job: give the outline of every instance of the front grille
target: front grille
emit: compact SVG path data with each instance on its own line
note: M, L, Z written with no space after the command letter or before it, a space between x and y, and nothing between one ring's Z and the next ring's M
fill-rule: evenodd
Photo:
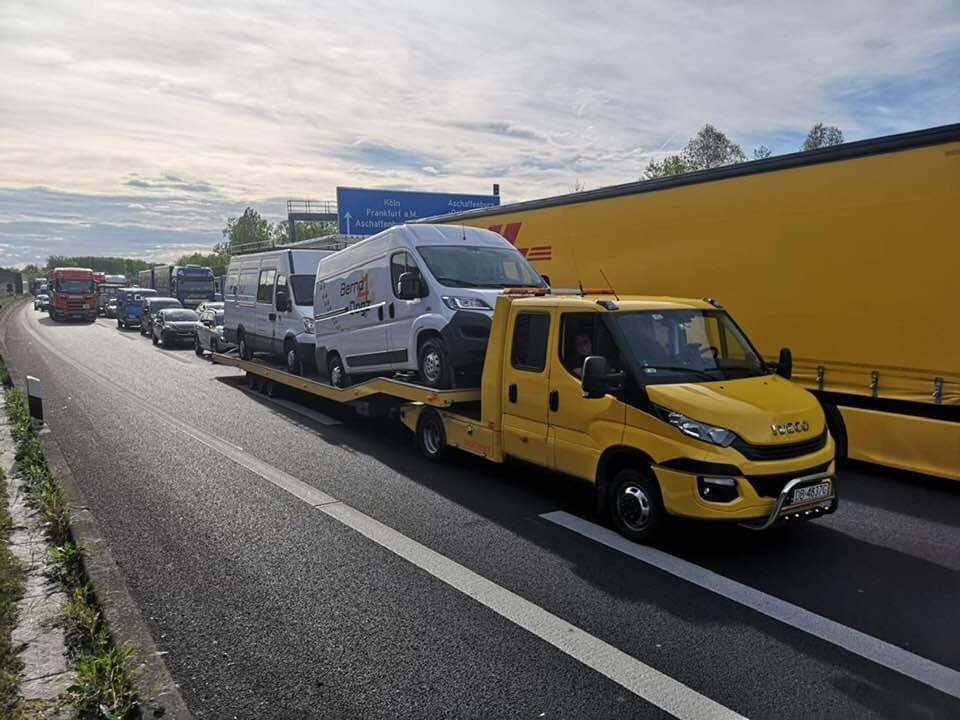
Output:
M776 498L788 482L796 478L823 472L829 467L829 462L808 469L787 473L764 475L744 476L759 497Z
M818 451L825 447L827 440L827 432L826 427L820 435L810 439L798 442L770 445L757 445L751 444L738 437L731 446L749 460L762 461L769 461L789 459L803 456Z

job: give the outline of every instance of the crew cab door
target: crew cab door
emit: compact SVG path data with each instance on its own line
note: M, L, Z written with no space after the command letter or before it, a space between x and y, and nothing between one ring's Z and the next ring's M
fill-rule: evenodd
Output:
M513 318L510 343L504 365L501 405L502 409L502 439L504 452L514 457L545 466L552 465L552 453L548 443L548 388L551 370L548 355L553 323L551 311L519 311Z
M620 354L598 312L560 313L553 349L550 353L551 363L549 390L549 429L553 451L553 464L558 470L593 482L596 478L596 470L599 459L605 449L621 442L624 430L626 404L610 394L598 399L584 398L581 386L582 361L589 355L600 355L606 357L611 369L622 369Z

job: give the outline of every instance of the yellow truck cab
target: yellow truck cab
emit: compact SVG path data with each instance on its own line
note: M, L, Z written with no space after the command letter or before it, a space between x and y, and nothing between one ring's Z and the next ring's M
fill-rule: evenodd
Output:
M616 296L609 292L558 294L507 291L496 303L478 401L441 407L434 401L403 404L401 420L417 434L418 445L427 458L438 459L452 446L497 462L513 458L556 470L597 485L598 508L607 511L617 529L632 540L649 540L661 527L665 514L711 520L730 520L759 530L786 520L811 518L835 511L838 503L834 475L835 445L815 396L790 381L790 351L783 351L778 368L769 367L729 315L713 301L658 297Z

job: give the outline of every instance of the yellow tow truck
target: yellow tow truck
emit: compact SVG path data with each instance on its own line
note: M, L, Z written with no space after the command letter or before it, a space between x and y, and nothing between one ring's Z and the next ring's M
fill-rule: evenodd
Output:
M376 378L342 389L257 362L217 353L213 361L245 370L250 386L269 392L283 384L339 403L365 403L392 409L415 434L419 448L429 460L441 460L451 447L500 463L509 458L546 467L596 485L598 507L625 537L647 542L661 529L665 515L736 522L759 531L782 522L813 518L836 511L835 446L820 405L812 394L790 381L792 358L785 348L775 366L767 364L727 312L714 301L659 297L617 296L605 290L559 293L537 290L506 290L495 304L480 389L435 390L397 379Z

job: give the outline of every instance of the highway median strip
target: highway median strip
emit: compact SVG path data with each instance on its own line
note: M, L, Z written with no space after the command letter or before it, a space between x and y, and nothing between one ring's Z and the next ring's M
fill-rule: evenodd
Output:
M10 429L16 448L16 465L27 504L41 515L50 550L47 574L66 594L67 600L52 622L63 629L74 678L67 691L67 700L79 718L106 718L117 720L141 717L133 675L127 660L134 649L128 645L121 648L115 646L95 594L87 578L85 550L74 538L71 529L71 511L62 488L44 458L40 440L31 422L22 393L16 389L7 389L4 403ZM16 585L8 589L5 582L0 585L0 700L7 700L8 693L16 703L16 660L8 661L3 639L8 630L7 601L16 597ZM9 375L0 360L0 378L8 386ZM14 687L8 689L6 671L9 666ZM0 547L0 566L5 562L5 547ZM5 531L2 514L0 516L0 532ZM8 709L0 703L0 712Z

